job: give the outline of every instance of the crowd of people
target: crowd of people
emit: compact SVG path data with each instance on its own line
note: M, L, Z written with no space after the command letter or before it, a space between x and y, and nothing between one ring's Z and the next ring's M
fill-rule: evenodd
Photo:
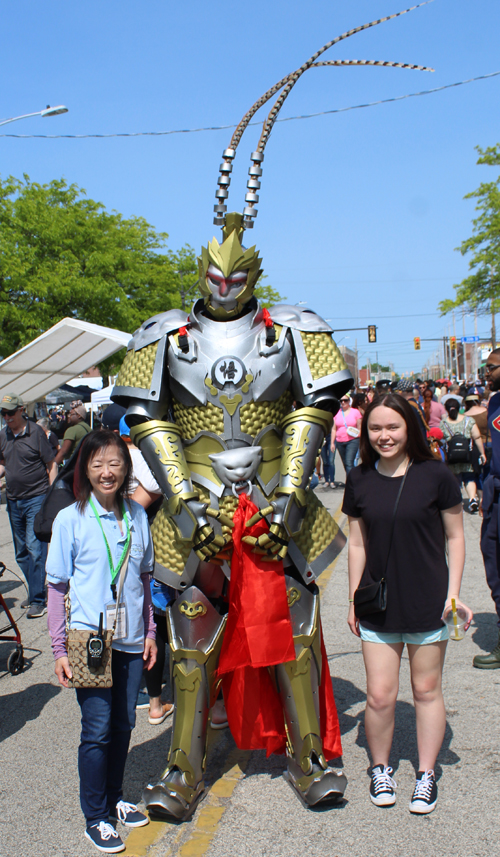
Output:
M377 397L392 391L406 399L414 409L423 436L434 455L447 463L460 485L464 486L468 499L467 510L471 515L478 512L484 478L488 475L491 452L491 439L487 424L487 405L492 392L481 378L468 383L458 384L446 381L400 379L396 382L383 381L355 388L341 399L339 411L335 417L331 434L326 438L316 470L318 481L325 488L344 489L345 483L335 481L335 457L337 450L347 476L354 465L359 463L359 442L361 422L368 407ZM464 448L462 454L456 447L460 445L458 439Z
M365 726L371 757L370 799L377 807L395 804L397 788L389 765L401 655L407 644L415 708L419 764L409 811L424 814L433 810L438 799L434 767L444 734L445 712L441 685L447 635L442 618L452 603L463 611L468 628L473 611L459 600L465 552L462 485L467 495L467 511L476 514L484 490L484 518L481 544L489 584L500 621L500 578L498 554L498 506L500 494L500 457L494 421L500 414L500 352L491 353L486 366L488 385L479 381L466 385L406 380L355 389L343 396L317 463L316 474L327 488L345 488L342 510L349 516L349 629L361 640L367 683ZM114 404L104 411L101 429L91 432L82 401L73 401L61 420L56 410L36 422L26 417L23 400L13 393L3 397L0 408L4 426L0 433L0 475L6 478L8 511L17 561L28 583L28 597L22 604L31 620L43 616L47 610L57 677L64 687L71 683L72 671L66 647L66 628L100 628L108 596L126 564L125 583L119 593L127 620L113 639L112 687L77 688L76 693L83 717L79 755L80 795L87 836L101 851L114 852L124 847L115 827L117 820L131 828L148 823L148 816L122 798L123 773L137 708L148 707L150 724L160 725L172 714L173 704L162 700L162 680L168 646L166 612L176 593L152 579L153 559L150 525L163 494L139 451L131 442L123 408ZM55 516L50 548L35 536L35 519L59 474L71 473L75 501ZM494 652L474 658L474 666L485 669L500 668L500 637ZM227 726L223 700L219 698L212 717L214 729ZM346 476L345 483L335 482L335 455L338 450ZM71 604L65 606L65 593L71 580Z

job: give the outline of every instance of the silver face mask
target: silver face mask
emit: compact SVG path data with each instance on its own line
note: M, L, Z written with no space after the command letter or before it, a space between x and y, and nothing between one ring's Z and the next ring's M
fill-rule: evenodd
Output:
M211 293L210 305L215 309L221 307L229 311L236 309L237 298L246 285L247 277L247 271L235 271L229 277L225 278L221 270L210 263L207 273L207 283Z

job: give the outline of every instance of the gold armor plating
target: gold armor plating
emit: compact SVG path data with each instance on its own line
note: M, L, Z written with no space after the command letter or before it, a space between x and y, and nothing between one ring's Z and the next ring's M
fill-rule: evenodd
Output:
M152 444L160 462L164 466L170 488L173 495L179 495L190 480L190 472L184 457L181 434L178 426L174 423L169 423L161 421L149 421L131 429L131 440L140 448L144 441L149 440Z
M179 604L179 611L185 615L189 620L194 620L203 615L206 614L207 610L206 606L201 602L192 602L184 601Z
M289 608L293 606L296 602L300 600L301 594L297 588L291 587L287 592L287 599Z
M173 398L174 418L176 422L184 440L193 439L198 433L209 431L217 435L223 435L224 431L224 422L222 409L216 407L209 402L203 406L186 407Z
M339 349L329 333L309 333L301 332L301 337L304 347L313 380L317 380L327 375L346 369L347 367Z
M282 422L291 409L293 398L290 392L287 391L274 401L252 402L241 406L240 411L240 424L242 432L254 437L262 430L272 424L281 426Z
M159 342L156 342L137 351L132 350L128 351L120 368L116 381L116 386L134 387L149 390L151 386L155 361Z

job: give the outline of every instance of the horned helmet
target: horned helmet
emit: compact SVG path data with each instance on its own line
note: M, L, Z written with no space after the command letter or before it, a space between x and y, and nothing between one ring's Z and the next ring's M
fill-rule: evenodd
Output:
M337 43L359 32L395 18L428 4L431 0L423 2L394 14L378 19L350 30L328 42L298 69L280 80L259 98L241 120L233 134L228 148L224 150L216 194L214 225L222 226L223 240L220 244L215 237L204 247L198 260L200 277L200 290L205 299L206 310L216 319L227 319L239 315L252 297L255 287L262 272L260 259L255 246L247 249L242 244L243 230L252 228L258 211L255 207L259 200L257 192L260 188L265 147L282 106L294 85L306 70L314 67L329 66L379 66L428 71L434 69L419 65L387 61L365 60L349 60L317 61L324 52ZM243 134L256 112L278 92L278 97L264 122L256 150L252 153L243 214L227 212L226 202L231 179L232 163Z

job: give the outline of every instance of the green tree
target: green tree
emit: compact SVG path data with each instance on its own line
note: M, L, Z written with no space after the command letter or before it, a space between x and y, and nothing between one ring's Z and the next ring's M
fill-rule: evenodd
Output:
M283 296L269 284L262 283L266 279L268 275L262 274L257 283L255 290L255 295L262 306L268 309L281 302L286 300L286 296Z
M464 198L477 200L476 209L478 216L473 219L473 234L456 248L462 255L471 254L469 261L469 269L473 272L460 283L454 286L456 294L455 300L449 299L441 301L438 308L443 315L458 307L463 307L482 314L491 313L492 323L492 347L496 348L496 334L495 315L500 308L500 175L495 181L483 183L474 191L468 194ZM484 149L476 147L479 154L478 165L500 166L500 143L495 146Z
M179 304L175 272L168 253L161 253L167 238L166 233L159 233L141 217L123 218L118 212L106 212L102 204L86 198L84 190L61 179L43 185L32 183L26 175L23 182L11 177L0 181L0 350L5 357L35 338L62 318L68 316L132 332L149 316Z

